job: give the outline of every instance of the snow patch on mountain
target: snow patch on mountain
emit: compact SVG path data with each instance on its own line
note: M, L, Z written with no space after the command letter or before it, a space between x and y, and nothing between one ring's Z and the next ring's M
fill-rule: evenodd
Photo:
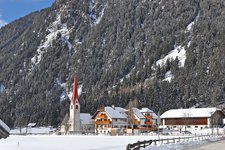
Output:
M72 92L73 90L72 89L68 90L67 83L61 83L59 79L57 77L54 81L55 85L57 85L61 87L62 89L62 91L60 97L60 101L63 101L67 99L67 98L71 99L72 97ZM80 85L78 85L78 95L79 97L82 93L83 84L82 86L82 84Z
M171 71L169 71L165 73L165 79L162 81L166 81L171 82L171 81L174 77L174 76Z
M104 13L107 3L103 0L100 2L102 3L100 7L102 7L99 13L97 13L95 9L96 9L97 5L97 3L95 3L95 0L89 0L88 5L88 13L91 20L91 25L95 25L94 26L98 25L101 21L104 15Z
M168 60L171 61L175 60L177 57L179 61L179 64L178 64L181 69L182 66L183 68L185 63L186 57L186 51L184 47L185 46L178 46L176 47L175 48L175 49L171 51L163 58L157 61L156 62L156 66L160 66L161 67L165 65ZM154 66L153 68L155 68Z
M186 29L186 32L192 31L190 30L192 29L194 24L198 21L200 14L200 10L197 15L193 21L189 24L188 25Z
M5 91L5 86L4 85L0 83L0 93L6 92Z
M194 21L191 22L187 27L185 33L190 32L191 33L189 37L190 40L189 41L187 45L188 49L190 47L193 39L193 25L198 21L200 14L200 10L197 15L194 20Z
M70 55L72 55L72 53L71 51L73 47L71 43L69 41L69 35L70 31L68 29L66 24L61 24L61 18L60 14L58 14L56 20L51 24L47 30L49 32L48 35L46 35L45 41L40 44L37 49L35 56L31 58L31 61L33 65L38 65L40 62L42 58L43 54L47 52L47 48L51 46L52 46L53 39L54 41L60 33L63 41L67 44L69 51Z
M100 15L96 20L95 25L99 24L103 17L105 9L105 8L104 6L100 13Z
M129 78L130 78L131 74L134 73L134 72L136 68L135 66L134 66L129 73L124 77Z
M83 85L78 85L78 99L79 97L82 93ZM68 94L69 99L72 99L72 91L70 91L66 94Z

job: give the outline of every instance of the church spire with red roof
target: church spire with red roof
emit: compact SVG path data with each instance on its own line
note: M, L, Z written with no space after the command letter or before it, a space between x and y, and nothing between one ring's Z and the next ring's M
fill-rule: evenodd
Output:
M77 81L77 76L75 73L74 78L73 91L72 96L72 100L71 101L74 106L76 103L77 100L78 102L78 94Z

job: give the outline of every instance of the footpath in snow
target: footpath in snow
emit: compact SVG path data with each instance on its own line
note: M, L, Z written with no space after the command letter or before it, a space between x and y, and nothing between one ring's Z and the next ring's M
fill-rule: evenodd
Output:
M213 147L211 144L212 142L213 144L213 145L219 149L222 145L225 146L225 137L211 137L211 138L203 140L195 140L197 141L192 140L178 143L170 144L163 144L155 146L150 146L146 148L142 149L145 150L191 150L189 149L196 150L204 150L204 148L208 150Z

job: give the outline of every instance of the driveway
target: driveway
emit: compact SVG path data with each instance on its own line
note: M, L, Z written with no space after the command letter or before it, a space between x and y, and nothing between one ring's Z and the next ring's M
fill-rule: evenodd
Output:
M209 143L205 145L203 145L197 148L193 148L192 150L221 150L225 149L225 140L220 140L222 141L212 142L214 143Z

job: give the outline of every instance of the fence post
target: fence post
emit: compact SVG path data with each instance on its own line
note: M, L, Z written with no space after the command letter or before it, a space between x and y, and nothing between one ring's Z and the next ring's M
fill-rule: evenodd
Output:
M152 143L152 140L149 141L149 147Z
M143 142L144 144L143 146L145 149L146 145L146 140L144 140Z
M138 146L138 150L139 150L141 145L140 141L136 142L139 144L137 144Z
M130 145L129 143L126 148L126 150L131 150Z

